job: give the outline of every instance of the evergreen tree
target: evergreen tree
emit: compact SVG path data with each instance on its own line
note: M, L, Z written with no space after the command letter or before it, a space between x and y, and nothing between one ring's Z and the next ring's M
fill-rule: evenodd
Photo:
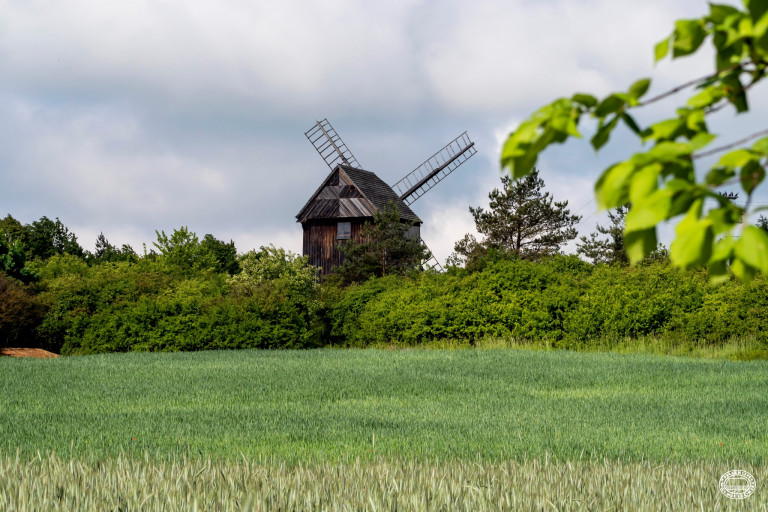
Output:
M469 268L489 254L499 254L530 259L536 259L558 253L562 245L577 236L576 225L581 217L577 215L571 215L567 207L568 202L555 202L549 193L543 191L544 183L535 168L531 173L514 183L508 176L501 177L503 189L495 189L489 194L490 204L487 211L480 207L470 207L478 231L484 238L479 241L470 233L454 245L455 252L450 261L454 263L465 263Z
M620 206L608 212L610 225L606 227L596 225L597 232L591 232L589 239L585 236L580 237L581 244L577 244L577 252L589 259L595 264L601 263L625 266L629 264L629 260L625 250L623 233L625 224L625 219L629 206ZM601 235L607 235L607 238L602 238Z
M763 230L767 232L768 232L768 218L762 215L760 215L756 223L757 226Z
M120 248L118 248L109 243L109 242L101 232L96 241L96 250L93 257L96 262L109 262L132 261L138 261L138 256L130 245L125 244Z
M362 240L350 240L340 247L345 261L334 271L344 283L361 282L373 276L401 275L418 268L421 262L431 257L429 251L411 231L413 224L402 221L397 205L390 203L387 208L376 212L372 223L368 222L362 227Z

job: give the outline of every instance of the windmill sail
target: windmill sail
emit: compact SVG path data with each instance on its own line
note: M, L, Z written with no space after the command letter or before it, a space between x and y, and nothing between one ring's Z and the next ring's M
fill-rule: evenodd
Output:
M442 267L436 258L430 250L430 254L429 258L422 262L422 266L424 270L432 270L438 272L444 272ZM420 240L421 244L428 249L425 242L421 238Z
M305 134L308 139L318 152L332 171L337 165L342 164L357 168L361 168L359 164L327 119L318 122L309 130Z
M459 136L420 165L392 187L406 205L410 205L452 172L477 152L472 141L469 138L466 132Z

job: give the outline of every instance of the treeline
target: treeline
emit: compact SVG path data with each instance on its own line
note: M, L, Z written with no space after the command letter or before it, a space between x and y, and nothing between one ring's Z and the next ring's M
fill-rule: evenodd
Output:
M272 246L237 256L234 244L221 242L209 235L201 239L184 227L168 235L159 231L152 250L141 255L124 248L111 248L105 238L102 253L55 251L51 255L29 257L22 239L5 234L0 240L0 343L6 346L37 346L68 355L120 351L168 351L218 349L388 345L417 346L445 342L472 345L491 338L570 349L592 349L652 337L691 347L715 346L747 338L752 346L768 348L764 326L768 320L768 285L761 275L747 285L733 279L715 288L709 285L706 270L686 271L670 266L663 258L635 267L586 263L575 256L551 255L535 261L492 250L474 258L471 268L450 267L446 273L418 272L372 278L349 285L332 279L320 284L302 258ZM76 243L74 236L63 238Z

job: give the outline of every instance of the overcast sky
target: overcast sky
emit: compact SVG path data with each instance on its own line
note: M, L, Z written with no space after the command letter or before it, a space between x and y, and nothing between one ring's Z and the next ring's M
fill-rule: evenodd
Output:
M294 216L330 171L303 135L317 119L328 118L362 166L392 184L466 129L478 148L478 154L411 206L423 220L422 237L442 262L450 253L455 242L474 227L468 207L487 204L487 193L499 183L499 146L511 128L542 104L578 91L600 94L627 88L637 77L653 77L652 94L711 70L711 54L653 66L653 45L671 31L675 18L703 16L708 6L703 0L625 0L338 1L181 0L125 1L70 0L66 2L0 0L0 217L9 213L26 224L44 216L60 218L90 251L100 231L114 244L130 243L140 253L142 241L151 247L155 229L170 231L180 226L235 242L240 253L270 243L301 252L301 229ZM592 186L602 169L635 147L631 136L621 134L597 157L584 139L546 152L538 165L548 190L585 218L579 230L587 235L598 221ZM737 118L729 108L710 121L723 144L766 127L766 87L753 89L752 113ZM672 114L674 100L637 114L641 122Z

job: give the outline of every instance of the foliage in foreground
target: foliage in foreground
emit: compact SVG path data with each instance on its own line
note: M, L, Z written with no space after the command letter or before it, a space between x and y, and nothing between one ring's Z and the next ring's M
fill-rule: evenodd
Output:
M607 209L631 204L623 231L628 259L637 264L657 247L656 226L662 222L682 217L676 228L676 237L669 248L672 261L685 269L708 264L713 283L729 279L729 270L747 282L759 271L768 274L768 233L746 221L765 208L753 204L753 194L765 178L768 155L768 130L763 130L719 147L707 148L717 136L707 127L707 116L731 105L739 114L749 110L748 91L765 79L768 66L768 3L764 0L743 0L744 8L710 2L708 14L699 18L677 20L672 34L655 46L655 60L659 61L669 54L675 59L694 54L710 39L715 55L713 72L648 99L650 79L639 79L626 90L612 93L600 100L591 94L577 93L569 98L560 98L536 111L509 135L502 150L501 164L516 179L532 173L540 153L551 144L564 142L570 137L582 137L578 130L581 119L587 116L597 119L598 129L590 142L597 152L604 146L620 122L645 143L650 142L650 148L608 167L596 182L595 191L599 207ZM631 111L667 98L692 86L696 88L687 101L674 110L674 115L641 128L631 115ZM739 184L746 199L738 204L717 191ZM705 173L695 171L696 160L723 153L719 160ZM732 236L740 225L738 236Z
M724 463L735 460L764 465L768 459L765 425L767 363L722 361L630 355L512 350L323 350L303 351L220 351L166 354L113 354L40 360L0 359L0 453L19 453L24 458L52 451L65 458L149 453L158 458L190 456L219 459L276 458L290 462L345 461L385 457L502 460L551 456L561 460L597 459L674 461L713 460Z
M53 455L22 461L7 454L0 456L0 509L23 512L41 510L246 510L469 510L478 512L504 510L633 510L637 511L684 510L765 510L768 497L762 485L743 503L724 497L718 490L718 476L734 467L723 463L704 462L669 463L586 460L560 462L545 458L518 461L490 462L481 460L419 460L403 458L337 463L288 464L284 462L241 459L225 461L179 459L162 461L124 457L69 461ZM759 483L768 478L766 466L738 466L751 472Z

